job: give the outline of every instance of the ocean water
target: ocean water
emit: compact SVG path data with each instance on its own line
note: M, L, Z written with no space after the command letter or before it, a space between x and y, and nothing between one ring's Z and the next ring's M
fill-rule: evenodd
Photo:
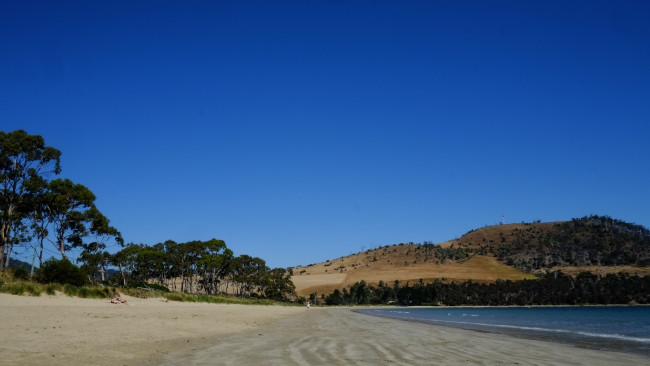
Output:
M366 314L468 329L571 344L587 348L635 353L650 357L650 306L586 306L584 307L505 307L471 308L398 308L361 310Z

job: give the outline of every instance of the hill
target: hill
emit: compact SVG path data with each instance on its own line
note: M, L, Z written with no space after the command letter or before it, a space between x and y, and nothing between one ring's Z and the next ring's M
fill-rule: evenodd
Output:
M20 260L18 259L10 259L8 267L11 268L21 268L27 271L29 271L31 268L31 264L28 263Z
M508 224L486 227L471 231L459 238L443 243L399 244L372 249L321 263L293 268L292 280L299 295L305 296L315 292L319 294L328 294L337 289L349 287L362 279L373 286L381 282L391 284L396 280L405 285L418 282L427 283L437 279L443 282L461 281L492 282L498 280L514 280L531 279L548 271L560 270L570 276L585 271L601 275L625 271L632 274L650 275L650 232L643 227L607 217L590 216L565 222Z

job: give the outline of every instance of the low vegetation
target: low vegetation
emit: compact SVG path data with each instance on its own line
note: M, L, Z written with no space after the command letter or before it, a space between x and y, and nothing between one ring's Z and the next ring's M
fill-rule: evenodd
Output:
M217 295L191 294L165 291L161 291L158 286L124 288L104 286L76 286L68 283L64 284L58 283L42 283L29 279L25 279L14 276L13 270L9 269L0 273L0 293L6 293L14 295L20 295L35 296L63 294L69 296L84 298L107 299L124 295L140 298L160 298L169 301L192 302L198 302L220 304L270 305L283 304L288 304L269 299L245 298L223 294Z
M68 283L63 284L54 282L44 283L39 282L14 276L11 270L5 270L0 278L0 292L16 295L22 295L41 296L42 294L53 295L60 293L70 296L74 296L82 298L110 298L117 295L117 289L113 287L87 286L78 286Z
M410 306L416 305L477 306L573 305L592 304L650 304L650 276L642 277L623 273L598 276L588 272L583 272L573 277L558 271L547 273L539 279L518 281L500 280L490 283L482 283L471 281L444 283L438 280L429 283L419 282L412 285L401 286L397 280L391 286L381 282L376 286L370 285L363 281L357 282L348 289L336 290L332 293L319 299L314 293L310 298L313 302L321 301L328 305L396 304Z

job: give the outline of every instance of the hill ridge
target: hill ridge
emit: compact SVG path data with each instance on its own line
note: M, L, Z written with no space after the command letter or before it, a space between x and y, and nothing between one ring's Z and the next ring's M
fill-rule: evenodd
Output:
M292 268L292 279L300 296L314 293L327 294L362 280L372 284L392 283L397 279L400 283L415 282L430 282L435 279L447 282L471 280L481 282L493 282L497 280L513 280L532 279L546 271L560 269L567 274L575 274L582 270L600 274L624 271L633 273L650 274L650 270L645 263L645 258L650 257L650 232L642 226L631 224L605 216L594 215L569 221L541 222L487 226L469 231L461 237L437 244L429 242L385 245L318 263ZM566 248L573 248L573 251L563 252Z

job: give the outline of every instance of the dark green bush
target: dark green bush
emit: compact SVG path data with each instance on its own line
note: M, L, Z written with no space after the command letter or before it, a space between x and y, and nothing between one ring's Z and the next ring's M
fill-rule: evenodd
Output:
M14 279L28 280L26 279L28 279L30 275L28 271L23 267L17 267L13 269L13 275Z
M76 286L81 286L85 285L87 281L83 271L70 262L69 260L65 259L59 260L51 259L43 263L37 274L37 280L42 283L53 283L68 284Z

